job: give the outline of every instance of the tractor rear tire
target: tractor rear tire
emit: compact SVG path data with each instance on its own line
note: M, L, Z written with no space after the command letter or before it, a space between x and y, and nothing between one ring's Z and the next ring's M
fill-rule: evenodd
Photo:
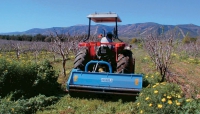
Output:
M79 69L83 71L85 70L85 66L89 60L89 58L88 60L89 56L88 49L86 48L82 48L78 54L76 56L74 62L74 68Z
M117 64L117 73L130 73L129 62L129 56L124 56L123 54L119 54Z
M132 73L135 73L135 58L133 58L133 62Z

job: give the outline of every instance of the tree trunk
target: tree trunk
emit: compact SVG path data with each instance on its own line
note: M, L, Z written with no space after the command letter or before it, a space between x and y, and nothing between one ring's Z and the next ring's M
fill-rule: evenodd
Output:
M66 69L65 68L66 60L67 59L63 58L63 69L64 77L66 77Z

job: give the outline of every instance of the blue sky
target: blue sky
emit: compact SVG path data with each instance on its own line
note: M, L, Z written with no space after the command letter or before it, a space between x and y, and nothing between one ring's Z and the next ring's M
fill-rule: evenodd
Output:
M189 24L194 24L200 26L200 10L199 3L200 5L200 0L0 0L0 33L21 31L25 31L29 29L36 28L64 27L67 27L79 24L88 24L88 19L85 17L89 14L96 12L115 12L119 15L122 20L121 25L128 24L140 23L149 22L153 22L166 25Z

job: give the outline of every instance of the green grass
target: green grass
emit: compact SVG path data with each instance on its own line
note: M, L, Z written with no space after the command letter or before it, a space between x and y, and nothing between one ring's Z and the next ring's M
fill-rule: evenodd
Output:
M37 114L53 114L62 113L60 114L84 113L88 114L89 113L95 113L99 114L110 113L121 113L119 114L128 113L136 113L134 108L136 104L134 101L122 102L122 100L113 101L103 99L91 98L75 98L71 97L66 93L65 93L60 96L58 96L60 99L57 103L53 105L42 111L37 111ZM178 75L178 79L189 85L191 90L195 88L197 90L195 94L199 94L200 90L196 87L200 87L199 83L200 79L199 75L200 73L200 64L190 63L187 61L181 61L180 59L176 58L175 58L171 67L170 66L170 71ZM56 61L53 60L53 56L52 53L40 53L38 57L38 62L47 59L51 61L51 63L58 73L59 71L59 75L58 82L61 83L65 88L65 83L68 78L70 71L73 67L74 55L70 55L70 59L66 61L68 62L66 64L67 73L67 77L64 77L62 73L62 60L60 56L56 54ZM136 60L136 73L150 74L156 72L154 64L153 64L148 56L148 55L144 50L139 48L135 48L134 50L133 48L133 53ZM21 55L20 61L21 60L30 60L34 61L35 59L32 55L30 53L26 55ZM11 58L15 60L16 60L15 54L13 51L11 54L7 54L3 57Z
M148 55L144 50L139 48L136 48L132 50L134 57L136 61L135 71L136 73L140 73L147 74L155 72L155 66L154 68L153 64L148 56Z
M59 113L66 114L71 114L75 113L80 114L78 113L86 114L90 113L92 114L94 113L99 114L114 113L118 112L119 113L133 113L134 111L133 107L134 103L132 102L124 102L124 104L121 100L115 101L106 101L99 99L95 99L77 98L73 98L68 95L66 95L60 99L56 104L49 107L48 106L49 110L42 111L38 111L37 114L55 114Z

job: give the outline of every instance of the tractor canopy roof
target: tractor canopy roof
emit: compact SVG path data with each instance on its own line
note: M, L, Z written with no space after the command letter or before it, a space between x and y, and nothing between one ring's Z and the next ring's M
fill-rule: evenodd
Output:
M116 22L116 18L117 20L117 22L122 22L119 16L115 13L110 12L108 13L98 13L90 14L86 17L91 18L91 20L97 23L112 22Z

